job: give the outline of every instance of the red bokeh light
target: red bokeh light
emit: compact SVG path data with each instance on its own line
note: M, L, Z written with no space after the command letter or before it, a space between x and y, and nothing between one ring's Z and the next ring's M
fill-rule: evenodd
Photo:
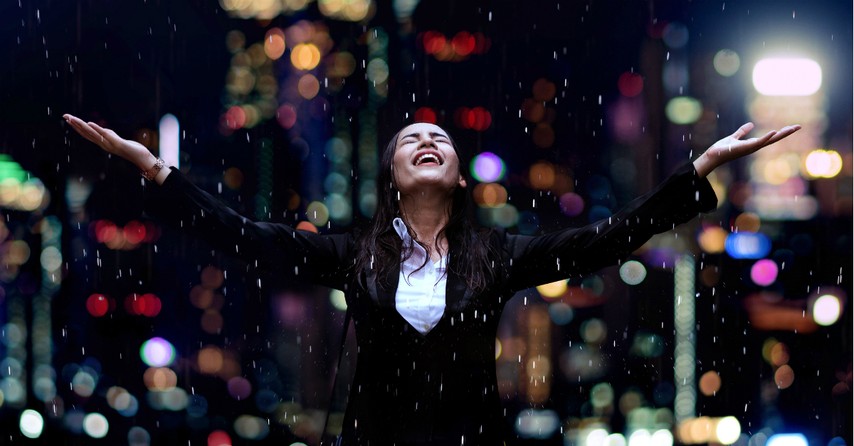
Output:
M435 54L440 53L444 49L447 44L447 40L444 35L438 32L434 31L427 31L423 33L422 42L425 51L429 54Z
M419 107L415 112L414 117L417 122L424 122L433 124L437 124L437 114L432 108L428 107Z
M485 131L491 124L491 115L484 107L473 107L475 108L460 107L455 112L454 116L456 125L461 128L470 129L477 131Z
M232 441L229 435L225 431L217 430L210 433L207 440L207 446L232 446Z
M292 128L295 124L297 120L297 114L296 110L292 105L288 104L284 104L277 109L276 117L277 121L283 128L288 129Z
M111 308L111 299L104 295L99 293L96 293L89 296L86 301L86 309L93 317L101 317L107 314Z
M99 220L95 222L95 236L97 241L101 243L106 243L111 241L117 236L118 229L114 223L108 220Z
M469 32L462 31L457 33L452 40L452 46L455 53L461 57L465 57L471 54L476 49L476 39Z
M136 221L131 221L125 225L123 229L125 239L129 242L133 244L138 244L146 239L146 229L145 225L140 222Z
M618 89L623 96L630 97L634 97L640 94L643 89L643 77L636 73L625 72L618 78Z
M139 295L135 293L128 296L125 300L125 309L129 314L149 317L153 317L158 315L162 308L162 304L160 300L156 295L149 293Z
M246 122L246 116L245 112L242 107L236 106L232 106L226 111L225 116L225 124L229 129L234 130L242 128Z

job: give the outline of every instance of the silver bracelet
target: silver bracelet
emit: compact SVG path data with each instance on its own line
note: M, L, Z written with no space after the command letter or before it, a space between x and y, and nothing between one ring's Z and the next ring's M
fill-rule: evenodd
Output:
M140 172L145 179L149 181L153 181L155 177L164 166L165 164L164 160L158 157L155 163L150 169L146 170Z

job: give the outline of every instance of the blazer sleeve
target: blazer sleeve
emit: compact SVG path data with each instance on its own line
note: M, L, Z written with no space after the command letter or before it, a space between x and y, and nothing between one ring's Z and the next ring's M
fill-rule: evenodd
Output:
M238 257L252 265L292 280L342 289L345 281L346 259L352 243L349 234L325 235L295 229L284 224L253 221L239 214L209 194L193 184L178 169L173 169L162 185L153 187L154 191L146 194L146 211L158 220L199 236L224 253Z
M631 202L612 216L583 227L566 229L539 236L505 235L504 246L505 252L511 259L509 279L509 286L515 291L563 279L581 276L616 263L625 258L656 234L672 229L677 225L688 221L701 212L708 212L716 208L717 199L707 179L699 178L691 163L687 163L656 188Z

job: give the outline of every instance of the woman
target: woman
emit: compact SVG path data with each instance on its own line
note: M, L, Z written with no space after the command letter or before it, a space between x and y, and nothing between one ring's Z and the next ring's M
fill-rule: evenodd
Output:
M382 155L378 185L379 209L365 230L335 236L299 231L282 224L253 222L243 218L192 184L175 168L166 169L143 145L120 138L112 131L65 114L66 120L77 132L106 151L134 163L146 177L161 185L151 211L162 219L198 233L227 253L238 255L254 265L301 280L343 290L355 324L358 351L356 372L351 388L341 437L343 445L501 445L506 436L495 376L494 342L498 321L505 303L518 290L583 274L620 261L654 235L714 208L717 200L705 176L717 166L785 138L801 127L792 125L757 138L743 139L753 127L750 122L719 142L656 188L604 221L540 236L511 235L499 230L477 231L467 217L466 183L454 143L443 129L427 122L408 125L394 136Z

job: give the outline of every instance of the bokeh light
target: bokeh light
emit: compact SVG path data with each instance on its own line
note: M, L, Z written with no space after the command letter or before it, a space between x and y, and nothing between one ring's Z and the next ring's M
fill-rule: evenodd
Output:
M508 192L502 185L495 183L478 183L474 188L472 195L476 204L482 207L494 208L506 205L508 197Z
M251 440L261 440L267 437L270 429L268 423L263 419L256 416L246 415L240 415L234 422L234 430L237 435L243 438Z
M479 181L484 182L494 182L502 180L505 174L506 168L505 162L497 155L491 152L483 152L474 157L471 162L470 170L473 177Z
M669 120L675 124L684 125L692 124L698 121L702 113L702 104L696 99L685 96L681 96L670 99L666 105L665 113Z
M292 48L290 57L292 65L299 70L307 71L316 68L320 62L321 58L321 54L319 48L312 43L300 43Z
M773 260L767 259L763 259L758 261L751 267L750 276L754 283L761 286L766 286L770 285L776 281L778 274L778 266Z
M804 162L804 169L809 176L816 178L832 178L836 176L841 172L843 165L843 161L841 156L838 152L831 150L814 150L807 155Z
M803 434L797 433L787 433L785 434L775 434L768 437L765 446L808 446L809 443L807 439ZM753 446L753 444L749 445Z
M720 227L716 226L704 227L698 236L698 243L700 247L705 253L716 254L722 253L725 249L725 244L727 237L727 231Z
M20 431L25 437L33 439L39 438L43 432L44 428L44 420L41 414L31 409L26 409L21 414L19 421L19 425Z
M432 108L428 107L420 107L415 111L414 116L416 122L422 122L436 124L437 122L437 114Z
M647 275L647 271L645 267L641 262L634 260L630 260L623 263L620 268L619 271L620 278L628 285L637 285L643 282Z
M769 238L761 233L740 232L734 233L728 235L725 242L725 249L728 255L736 259L757 259L768 255L771 249L771 242Z
M793 383L795 378L794 370L788 364L784 364L777 369L774 374L774 381L779 389L786 389L790 387Z
M837 322L841 314L842 306L839 298L831 294L826 294L817 298L812 305L812 315L815 322L820 325L825 326L829 326Z
M620 75L618 82L618 88L621 94L626 97L634 97L639 95L643 90L643 77L637 73L625 72Z
M272 60L276 60L282 57L286 49L284 32L279 28L271 28L266 34L264 42L264 50L266 55Z
M583 212L585 204L583 198L579 195L573 192L568 192L561 195L559 200L561 212L568 216L578 216Z
M729 416L718 419L715 428L715 435L717 442L723 445L727 445L735 443L741 434L741 427L739 422L734 416Z
M552 299L560 297L567 291L568 285L567 280L562 280L554 282L537 286L536 289L543 297Z
M88 296L86 303L86 308L90 315L97 317L101 317L107 314L111 307L110 299L102 294L96 293Z
M207 446L232 446L232 441L229 435L225 431L217 430L210 433L207 440Z
M169 365L174 361L176 354L174 346L168 341L160 337L154 337L143 343L140 349L140 356L144 363L152 367L161 367Z
M711 370L706 372L700 377L699 384L699 388L702 394L707 396L711 396L715 394L720 390L721 384L721 379L719 374L715 370Z
M770 96L809 96L818 91L822 83L822 68L814 61L807 58L769 58L758 61L753 70L752 78L754 86L759 93Z
M740 57L736 52L729 49L722 49L716 53L713 59L713 65L716 72L722 76L729 77L737 73L740 67Z
M86 434L93 438L103 438L108 434L109 428L109 423L106 417L99 413L89 413L83 419L83 429Z

